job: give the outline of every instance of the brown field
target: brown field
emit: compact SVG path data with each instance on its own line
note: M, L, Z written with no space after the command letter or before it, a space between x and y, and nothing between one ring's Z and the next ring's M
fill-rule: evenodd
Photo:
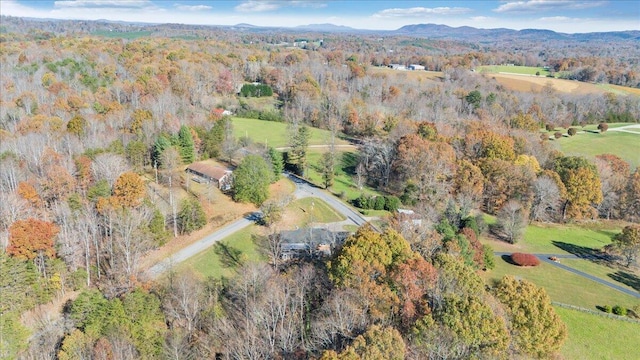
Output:
M368 67L367 72L375 76L376 75L395 76L400 78L404 78L408 79L421 81L424 80L434 81L438 81L442 80L443 76L443 72L431 71L423 71L419 70L415 71L405 70L396 70L385 67Z
M541 92L544 87L551 84L556 91L564 93L579 94L604 94L608 92L612 92L626 94L640 95L640 89L638 89L608 84L603 86L594 84L570 80L514 74L493 73L484 75L495 80L501 85L510 90L525 92Z
M549 84L551 84L556 91L564 93L583 94L595 93L598 94L603 94L607 91L605 91L592 84L569 80L522 75L508 74L489 74L488 77L495 79L498 83L511 90L526 92L541 92L543 88Z

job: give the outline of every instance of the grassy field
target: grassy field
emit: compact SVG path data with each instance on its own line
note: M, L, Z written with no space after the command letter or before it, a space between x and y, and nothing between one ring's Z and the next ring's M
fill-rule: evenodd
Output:
M566 359L597 359L608 360L621 359L636 360L640 359L640 354L637 346L640 341L640 325L638 324L615 320L589 314L574 310L556 307L556 311L568 327L569 337L561 350L561 355ZM616 333L611 333L614 328Z
M288 146L290 137L288 131L288 126L286 123L265 121L255 119L237 118L233 118L234 132L237 137L247 136L257 143L265 143L276 148ZM330 131L314 128L310 128L311 136L309 141L309 145L319 145L328 144L330 139ZM345 140L337 139L336 144L347 144Z
M514 66L493 65L495 66L481 66L477 67L477 71L484 73L511 73L525 75L536 75L538 72L540 77L545 77L551 73L547 70L542 67Z
M262 258L252 240L252 235L258 226L252 225L226 238L221 242L189 259L176 267L178 272L189 269L194 273L200 274L203 278L212 277L219 278L233 276L239 264L245 261L257 261Z
M302 198L291 203L288 207L294 211L301 213L299 227L309 223L328 223L346 220L346 217L338 213L321 199L315 198Z
M378 193L374 190L365 186L362 190L358 189L354 180L355 170L358 160L356 151L338 151L338 164L334 181L334 185L329 190L333 193L339 195L344 194L344 198L350 200L357 198L362 193L370 195L377 195ZM310 165L308 169L307 176L310 180L318 184L322 184L321 168L319 164L324 150L317 149L313 149L307 154L308 161Z
M588 132L577 134L571 137L564 137L553 141L555 146L566 155L581 155L592 159L597 155L606 153L610 153L619 156L630 164L633 170L640 165L640 134L636 134L621 132L608 132L602 133L594 133Z
M627 269L610 267L610 266L581 259L561 259L563 264L576 269L621 286L633 291L640 292L640 278Z
M619 229L596 228L592 229L574 225L542 224L535 224L527 226L523 239L515 244L510 244L496 240L485 240L487 244L491 245L495 251L513 252L520 251L525 251L533 253L560 254L564 253L568 254L572 251L589 251L586 249L599 249L611 242L611 236L619 232Z
M499 257L496 260L496 268L482 275L489 283L500 280L504 275L510 275L530 281L546 290L552 300L593 310L597 310L596 306L611 305L619 304L628 308L638 304L638 299L605 286L547 263L543 263L536 267L520 267L509 263L505 260Z

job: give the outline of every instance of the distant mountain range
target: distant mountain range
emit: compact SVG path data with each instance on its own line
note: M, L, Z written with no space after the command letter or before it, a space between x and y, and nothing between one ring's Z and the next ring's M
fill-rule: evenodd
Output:
M608 32L580 33L569 34L542 29L530 29L516 30L504 28L482 29L467 26L457 27L451 27L446 25L430 24L419 24L407 25L395 30L378 30L356 29L351 27L327 23L303 25L295 27L260 26L244 23L229 26L217 25L179 25L183 27L194 27L201 28L206 27L231 29L237 31L262 33L269 32L307 32L353 34L374 34L382 36L395 36L400 35L435 39L482 42L488 42L518 40L540 41L551 40L582 42L640 41L640 31L636 30ZM146 23L104 20L92 21L83 20L87 22L138 26L142 27L149 26L173 26L179 24L170 24ZM72 20L65 20L26 18L22 20L59 22Z
M491 29L480 29L466 26L460 27L450 27L445 25L427 24L418 24L414 25L407 25L390 32L396 35L406 35L438 39L489 41L517 39L522 40L562 40L585 41L600 41L633 40L640 41L640 31L633 30L629 31L604 32L590 33L580 33L570 34L541 29L531 29L515 30L503 28Z

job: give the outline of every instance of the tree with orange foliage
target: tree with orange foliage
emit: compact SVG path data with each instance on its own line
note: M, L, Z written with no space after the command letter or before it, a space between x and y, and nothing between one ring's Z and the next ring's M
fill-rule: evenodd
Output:
M37 257L47 257L51 258L55 257L54 240L59 231L59 227L50 222L39 220L34 218L30 218L25 220L19 220L13 223L9 228L9 245L6 250L9 255L24 260L31 260Z
M136 174L132 172L126 172L119 176L114 185L113 190L112 203L117 206L128 207L135 207L141 204L142 199L145 195L146 191L145 185L142 179Z
M23 199L28 201L32 206L37 207L42 201L37 191L34 186L26 182L19 182L18 185L17 192Z

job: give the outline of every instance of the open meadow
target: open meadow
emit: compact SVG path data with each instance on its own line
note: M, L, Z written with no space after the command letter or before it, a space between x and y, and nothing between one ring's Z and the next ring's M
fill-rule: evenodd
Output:
M481 73L507 73L525 75L538 76L545 77L550 74L549 70L542 67L519 66L497 65L487 65L485 66L478 66L475 70Z
M621 224L613 222L583 225L537 224L529 225L522 240L515 244L509 244L493 239L483 238L483 243L490 245L495 251L508 253L519 252L542 254L578 255L576 259L560 259L559 263L637 293L640 289L640 271L636 269L626 269L617 264L591 257L599 255L599 250L611 242L611 236L619 232ZM513 265L507 255L496 256L496 268L481 274L489 285L507 275L526 280L544 288L554 302L575 306L597 312L599 307L619 305L628 308L640 305L640 299L604 285L546 262L534 267L522 267ZM569 336L561 351L564 358L569 359L591 358L596 359L631 359L629 339L640 339L640 324L607 318L597 315L555 306L556 310L568 327ZM601 341L615 331L617 341ZM494 222L494 218L486 216L488 223ZM618 339L625 334L631 338Z
M238 138L246 136L256 143L260 143L277 148L288 147L290 138L287 124L282 122L277 122L254 119L241 118L233 117L234 134ZM329 131L316 128L309 127L311 135L309 141L309 145L324 145L330 143L331 135ZM336 138L336 144L341 145L345 145L349 143L344 140Z
M628 162L631 166L632 170L640 165L640 133L633 133L618 131L608 131L604 133L585 131L570 137L564 137L553 140L553 144L566 155L578 155L585 156L592 160L594 159L596 155L608 153L616 155Z

